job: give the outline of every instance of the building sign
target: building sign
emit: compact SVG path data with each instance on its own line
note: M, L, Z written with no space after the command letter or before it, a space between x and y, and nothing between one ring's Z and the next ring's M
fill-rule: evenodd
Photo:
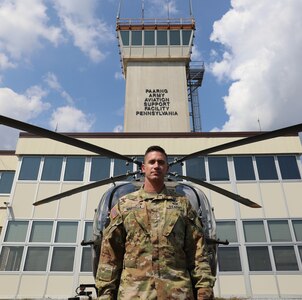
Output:
M171 110L171 106L170 108L171 101L170 101L168 89L146 89L145 91L144 110L138 111L136 111L136 115L139 116L178 116L178 112L176 111Z

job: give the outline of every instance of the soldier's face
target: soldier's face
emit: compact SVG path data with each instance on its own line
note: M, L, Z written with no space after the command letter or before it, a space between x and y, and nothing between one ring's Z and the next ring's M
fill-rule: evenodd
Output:
M144 162L142 166L142 170L145 174L145 179L151 181L162 181L163 183L165 176L168 171L168 163L167 163L165 155L160 152L154 151L148 153L145 157Z

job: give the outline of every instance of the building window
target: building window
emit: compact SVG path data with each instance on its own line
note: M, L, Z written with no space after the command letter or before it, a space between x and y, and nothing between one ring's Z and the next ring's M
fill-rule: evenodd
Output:
M182 30L182 41L183 45L189 46L188 45L190 44L191 36L193 31L191 30Z
M0 194L10 194L12 186L15 173L14 171L3 171L1 172L0 173Z
M51 221L33 221L30 238L30 242L35 242L46 243L51 241L52 232L53 226L53 222Z
M91 247L89 246L84 246L82 249L81 269L79 270L82 272L92 272L92 258ZM84 241L87 241L92 240L93 232L93 223L91 222L86 222L85 224L84 237Z
M144 45L149 46L154 46L155 44L155 31L151 30L148 30L144 31Z
M180 42L180 31L178 30L171 30L169 31L170 35L170 45L178 45L182 44Z
M66 165L64 177L64 181L81 181L83 180L84 172L85 161L85 157L67 157L66 160Z
M51 265L50 271L63 272L69 272L73 271L74 258L75 254L75 247L54 247Z
M91 247L83 247L82 252L81 269L80 271L83 272L92 272L92 258Z
M175 163L177 164L173 164L169 169L169 172L174 173L181 175L183 175L182 167L181 163ZM168 157L168 163L173 162L174 158L170 157ZM179 180L183 180L181 179L179 178ZM178 179L177 176L176 179Z
M282 178L283 179L301 179L301 175L300 175L297 163L296 157L294 156L277 156L278 161Z
M19 180L37 180L39 169L41 158L42 157L23 157L22 159L22 163L19 175Z
M28 221L9 221L4 240L4 242L25 242L28 225Z
M78 223L76 222L58 222L57 225L55 240L56 243L74 243L76 242L77 234Z
M227 240L232 243L233 242L238 242L236 228L235 221L219 221L216 223L217 237L218 239L223 240Z
M206 181L205 162L204 157L199 157L191 159L190 159L186 161L186 174L187 176L196 178L202 180Z
M299 246L298 249L300 257L301 262L302 264L302 246Z
M227 162L227 158L225 157L208 157L209 166L210 180L213 181L224 181L229 180L229 176Z
M294 230L296 241L300 241L301 243L302 239L302 220L293 220L292 222Z
M84 239L86 241L91 240L93 235L93 223L91 222L86 222L85 224Z
M273 251L276 268L277 271L293 271L298 270L298 266L293 246L273 246Z
M131 34L132 36L131 41L131 45L134 46L141 46L142 44L142 31L132 31Z
M287 242L292 241L292 240L289 228L288 221L286 220L275 220L273 221L268 221L268 225L270 236L272 242Z
M0 257L0 271L19 271L24 247L22 246L3 246L2 249Z
M236 178L236 180L255 180L255 175L253 165L252 157L247 157L249 156L245 157L235 157L233 158L235 170Z
M24 269L24 271L46 271L48 258L49 252L49 247L28 247L27 252Z
M222 272L226 271L229 272L233 271L233 272L242 270L241 265L239 251L239 247L234 247L228 246L226 247L219 247L218 252L218 259L219 271Z
M262 221L244 221L243 224L244 233L246 242L265 242L267 241L264 228L264 225Z
M260 246L256 247L247 247L247 253L249 266L249 270L252 271L271 271L272 269L271 263L267 246Z
M124 46L129 46L129 31L120 31L122 42Z
M167 41L168 43L167 35L167 31L165 30L158 30L157 33L157 45L162 46L164 46L168 44Z
M125 174L129 171L132 172L133 170L133 163L129 163L129 165L126 161L118 159L114 159L114 172L113 176L117 176Z
M102 157L92 157L91 162L91 166L90 181L97 181L105 179L109 177L110 175L110 161L112 161L108 158Z
M277 180L278 178L275 164L274 157L272 156L256 156L256 160L259 178L261 180Z
M60 181L62 166L63 161L63 157L45 157L44 160L43 169L41 179L43 181Z

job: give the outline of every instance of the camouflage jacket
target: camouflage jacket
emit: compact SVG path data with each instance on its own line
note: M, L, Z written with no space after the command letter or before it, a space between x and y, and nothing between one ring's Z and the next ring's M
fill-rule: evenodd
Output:
M208 288L211 292L215 281L211 274L207 256L202 227L197 215L186 198L170 192L166 188L159 194L148 194L142 189L121 198L116 206L111 209L109 226L105 229L103 239L99 265L96 278L96 285L99 291L99 299L160 299L164 300L180 299L189 300L193 299L193 289Z

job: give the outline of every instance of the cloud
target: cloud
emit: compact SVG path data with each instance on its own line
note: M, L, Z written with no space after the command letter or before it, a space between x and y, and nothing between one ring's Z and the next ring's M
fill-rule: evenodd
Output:
M58 80L58 79L54 73L50 72L48 72L44 77L44 81L47 83L50 88L60 93L61 97L67 101L67 103L71 105L75 103L74 102L72 98L62 87Z
M104 22L96 18L94 12L97 5L97 0L54 0L54 5L60 18L63 28L72 36L74 45L80 49L84 53L94 62L99 62L105 58L106 54L103 49L104 45L114 41L115 37L113 30Z
M122 72L115 72L114 77L117 81L118 80L124 79L124 74L123 76Z
M115 127L113 131L113 132L117 132L115 133L119 132L123 132L123 125L119 125L115 126Z
M57 27L48 25L49 18L46 13L47 9L42 0L24 0L20 1L16 0L7 0L1 1L0 10L0 67L12 67L15 63L15 61L29 55L38 48L42 47L42 40L46 40L55 45L57 45L62 39L61 30Z
M163 17L166 17L177 14L179 12L176 5L176 1L174 0L168 0L170 1L164 0L149 0L149 5L147 11L151 13L154 18L155 15L159 15Z
M0 88L0 110L1 114L14 118L26 121L33 118L37 117L42 111L47 110L51 104L43 102L43 98L46 96L46 92L38 86L33 86L26 90L24 94L19 94L15 92L9 88Z
M224 98L226 110L229 117L228 121L223 125L222 130L228 131L239 130L259 130L258 119L263 130L269 130L302 122L302 89L300 71L302 67L302 58L301 54L302 44L302 21L300 13L302 9L302 0L265 0L261 1L231 0L232 8L218 21L214 25L211 40L224 46L222 55L211 64L211 72L220 80L226 80L230 82L230 87L228 93ZM217 58L217 52L213 57Z
M38 86L33 86L26 90L24 94L19 94L9 88L0 88L0 113L5 116L13 118L26 122L37 117L40 113L50 108L50 104L43 101L47 93L42 89ZM15 147L18 131L5 126L0 126L0 137L1 135L0 148L3 149L14 149Z
M49 123L53 130L57 130L63 132L70 132L74 131L79 132L89 132L94 122L94 117L85 115L82 111L74 107L68 106L64 107L60 107L55 110L52 114L51 119Z

